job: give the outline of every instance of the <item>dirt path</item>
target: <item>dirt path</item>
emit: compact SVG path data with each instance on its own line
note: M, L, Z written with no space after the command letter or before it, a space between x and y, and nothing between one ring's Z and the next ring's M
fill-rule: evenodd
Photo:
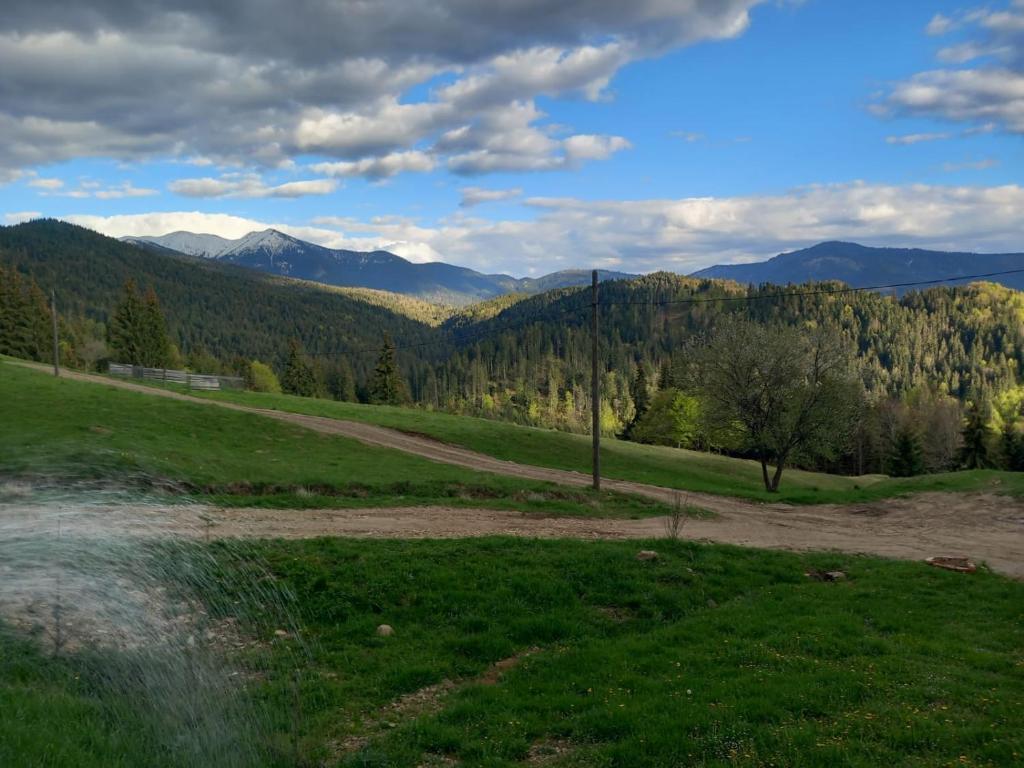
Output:
M687 492L688 503L716 512L716 519L686 521L682 536L755 547L797 550L837 550L916 560L933 555L963 555L985 562L999 571L1024 579L1024 501L993 494L932 493L866 504L798 506L758 504L733 498ZM304 537L326 535L398 537L450 537L501 534L551 537L632 538L665 535L664 519L622 520L537 517L509 511L431 507L386 509L336 510L216 510L216 535ZM202 398L88 374L64 372L67 377L200 404L258 414L327 434L336 434L445 463L493 473L572 486L587 486L591 478L581 473L507 462L462 448L369 424L262 409ZM680 491L608 478L603 484L606 489L642 495L672 503Z

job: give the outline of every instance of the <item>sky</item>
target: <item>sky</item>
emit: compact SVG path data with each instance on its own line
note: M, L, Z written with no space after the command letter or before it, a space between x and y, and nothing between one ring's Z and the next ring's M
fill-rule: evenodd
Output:
M56 216L113 236L158 235L182 229L234 238L268 226L328 247L390 250L415 262L441 260L486 271L532 276L572 267L687 273L712 264L754 261L826 240L984 252L1024 251L1024 0L976 4L935 0L402 0L76 0L5 0L0 25L0 225Z

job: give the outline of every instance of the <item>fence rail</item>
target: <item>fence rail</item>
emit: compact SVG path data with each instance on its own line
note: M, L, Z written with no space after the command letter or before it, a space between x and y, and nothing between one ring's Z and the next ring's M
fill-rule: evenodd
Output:
M158 381L183 385L191 389L208 391L224 389L243 389L245 385L244 378L198 374L178 370L137 366L111 362L108 370L111 375L122 376L145 380Z

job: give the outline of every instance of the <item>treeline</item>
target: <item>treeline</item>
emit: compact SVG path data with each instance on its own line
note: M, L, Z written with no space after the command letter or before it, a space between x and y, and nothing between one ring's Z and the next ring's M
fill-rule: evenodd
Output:
M98 363L106 353L107 328L128 279L133 281L144 291L152 289L160 299L170 339L187 366L210 373L231 373L235 358L260 359L280 371L286 363L291 340L298 340L304 349L329 367L340 357L346 357L358 381L369 381L385 331L404 344L435 339L438 315L427 312L423 301L378 292L329 288L197 258L184 258L152 252L61 221L43 220L0 228L0 262L8 271L13 267L24 280L32 279L48 293L55 288L59 313L68 326L68 340L89 366Z
M48 334L40 332L34 349L12 340L27 327L45 326L48 309L31 279L48 289L55 284L62 318L61 343L68 357L88 367L110 356L113 322L127 281L134 278L144 306L150 291L164 314L171 365L203 372L244 375L253 387L347 400L397 402L585 433L590 425L590 289L562 289L531 297L507 296L453 313L377 292L337 291L198 260L155 254L61 222L45 221L0 229L3 296L19 294L19 307L35 306L36 319L5 333L7 348L28 357L46 357ZM940 471L964 465L964 425L972 413L982 425L983 463L1014 464L1024 395L1019 376L1024 360L1024 294L993 284L934 288L898 297L871 292L850 292L835 284L755 288L658 272L635 280L601 283L601 431L636 440L742 454L743 447L716 438L700 425L701 401L686 387L688 361L725 320L832 334L855 360L862 412L848 445L834 457L816 459L810 467L851 473ZM384 387L379 370L385 352L388 360Z

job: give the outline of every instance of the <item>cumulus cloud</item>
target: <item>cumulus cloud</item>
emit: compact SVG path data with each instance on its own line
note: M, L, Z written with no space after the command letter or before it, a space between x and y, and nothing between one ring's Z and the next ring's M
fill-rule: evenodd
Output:
M471 186L460 189L461 196L460 207L465 208L473 207L482 203L499 201L511 199L518 197L522 194L522 188L498 189L487 189L479 187Z
M22 211L20 212L9 212L4 214L4 220L5 224L10 225L18 224L40 218L42 217L42 213L37 211Z
M138 188L129 182L125 182L117 186L105 188L98 188L91 191L92 196L101 199L114 199L138 197L145 197L159 194L158 190L149 188Z
M46 178L35 176L34 172L29 172L25 175L29 178L26 185L40 190L39 195L48 197L93 198L106 200L128 198L145 197L160 194L157 189L136 187L132 182L126 181L108 186L100 182L88 179L81 179L76 187L68 188L64 180L57 178Z
M563 268L601 266L637 272L664 269L687 273L711 264L766 258L785 250L833 239L854 240L868 244L913 246L975 251L1024 251L1019 223L1024 215L1024 188L1015 184L995 187L867 184L861 182L803 187L775 195L617 201L588 201L572 198L530 198L526 202L537 214L528 219L492 220L461 212L431 225L406 217L386 216L365 220L348 217L315 218L308 227L294 227L217 214L179 212L107 217L73 216L69 219L112 235L160 234L181 229L233 238L270 226L322 245L360 250L385 249L416 261L442 260L490 271L503 271L518 275L544 273Z
M268 185L256 174L230 174L217 178L207 177L175 180L168 185L168 189L176 194L188 197L214 198L221 197L262 198L268 197L294 198L312 195L322 195L329 194L337 188L338 182L332 179L314 179L289 182L276 185Z
M56 178L50 178L36 177L27 182L28 186L46 190L56 190L62 188L64 184L63 180Z
M391 154L427 148L448 132L469 126L478 143L462 151L487 153L487 162L461 161L467 167L547 167L544 157L491 158L483 132L500 125L500 115L518 104L531 104L538 96L606 98L613 75L626 63L696 42L736 37L748 27L750 8L763 0L636 0L625 4L600 0L491 0L408 0L396 14L393 4L343 0L304 4L300 14L288 1L195 3L188 0L85 0L64 6L59 14L33 0L6 0L0 36L0 172L87 155L132 160L154 157L199 158L201 162L275 167L303 154L317 153L369 168L365 175L386 178L391 166L373 164ZM547 145L558 156L566 156L566 145Z
M431 154L420 151L392 152L379 157L370 157L357 161L324 162L312 165L311 170L330 176L348 177L357 176L376 180L390 178L402 172L429 172L435 168L436 160Z
M955 22L950 18L940 13L935 14L926 27L926 34L933 36L940 36L945 34L955 26Z
M876 108L884 114L933 117L975 125L993 125L1006 132L1018 134L1024 133L1024 2L1015 0L1004 9L981 8L963 12L955 18L936 15L925 30L930 34L944 34L955 28L963 28L971 38L938 51L939 62L954 65L973 64L966 68L943 68L918 73L894 85L883 103Z
M59 217L67 221L90 228L112 237L152 235L162 235L177 231L211 234L235 240L251 232L272 228L307 241L331 247L344 247L344 239L337 231L313 226L296 226L282 223L268 222L233 215L192 211L175 211L105 216L78 214L71 214Z

